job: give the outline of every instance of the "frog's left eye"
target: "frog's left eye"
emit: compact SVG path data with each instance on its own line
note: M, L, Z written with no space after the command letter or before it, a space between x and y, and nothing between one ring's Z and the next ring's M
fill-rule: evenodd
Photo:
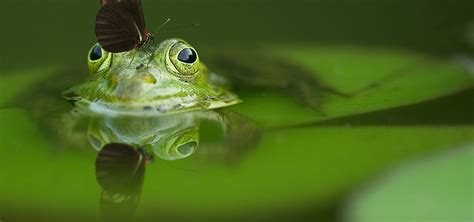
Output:
M193 50L195 49L189 48L185 48L181 50L178 55L178 60L184 63L192 64L193 63L197 61L197 53Z
M111 54L102 49L102 48L99 44L95 44L89 51L88 56L88 65L90 73L95 74L95 73L99 73L105 71L110 67L111 61Z
M168 69L179 76L185 79L189 79L196 76L195 75L199 70L200 66L199 65L199 57L195 49L184 41L181 41L174 44L170 49L168 53L169 61L172 63L168 65Z

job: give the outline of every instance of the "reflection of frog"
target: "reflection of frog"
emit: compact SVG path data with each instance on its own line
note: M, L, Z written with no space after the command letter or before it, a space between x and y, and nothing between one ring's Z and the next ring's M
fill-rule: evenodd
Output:
M194 153L205 155L214 159L228 160L237 159L247 149L253 147L254 143L258 140L259 132L255 124L247 119L235 113L225 110L218 110L216 111L193 112L145 117L129 116L95 116L91 117L87 131L87 137L92 146L96 149L99 150L107 144L114 143L120 143L125 144L145 150L150 153L154 153L157 157L167 160L173 160L182 159L188 157ZM212 138L212 141L205 140L203 145L200 140L200 127L203 122L208 128L204 129L213 132L217 138ZM222 135L222 138L217 135Z
M102 189L101 200L101 211L104 216L110 218L128 218L132 216L140 198L146 164L154 156L167 160L175 160L185 158L194 155L215 161L221 161L225 163L233 163L240 159L246 151L254 147L258 141L260 134L255 124L247 119L235 113L225 110L190 112L168 115L163 115L148 117L126 116L91 116L87 131L87 138L94 148L99 150L96 160L96 178ZM202 143L199 136L202 131L218 138L205 138ZM206 125L205 129L200 129L201 125Z
M132 217L140 198L146 162L155 156L165 160L179 160L193 155L214 161L220 161L226 163L233 163L240 159L247 151L255 146L259 139L259 131L255 124L246 118L227 110L211 110L199 112L189 112L174 114L143 117L128 115L113 116L101 115L88 117L89 123L86 131L87 137L92 146L99 151L96 160L96 178L102 189L101 200L101 211L103 216L107 218L122 219ZM201 142L200 137L201 132L212 134L212 138L206 138ZM203 124L205 129L200 129Z
M204 64L200 62L197 52L188 44L182 40L176 39L169 39L155 46L151 46L147 51L135 50L123 53L109 53L105 51L97 44L93 46L89 53L88 64L92 76L89 81L79 86L74 87L67 91L65 95L69 99L77 101L77 105L89 107L92 111L109 114L146 115L166 114L195 110L203 110L217 108L235 104L240 101L235 95L210 82L208 78L208 71Z

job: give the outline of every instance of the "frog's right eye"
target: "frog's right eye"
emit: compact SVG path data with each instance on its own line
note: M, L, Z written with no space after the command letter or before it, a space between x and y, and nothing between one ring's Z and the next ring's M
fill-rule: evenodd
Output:
M92 61L96 61L101 59L103 55L102 51L102 47L101 49L100 45L95 45L92 49L90 53L90 60Z
M105 71L109 69L111 64L111 60L112 54L104 50L103 49L99 44L95 44L90 50L88 54L88 65L90 73L95 74L95 73L99 73Z

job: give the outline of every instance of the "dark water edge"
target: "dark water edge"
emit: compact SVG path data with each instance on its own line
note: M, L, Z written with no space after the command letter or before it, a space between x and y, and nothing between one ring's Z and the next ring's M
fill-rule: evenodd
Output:
M472 100L474 97L474 89L470 89L465 91L433 100L417 104L400 107L392 109L372 112L336 119L321 122L304 124L293 127L338 126L419 126L448 126L452 125L461 126L465 125L470 126L474 124L474 104Z

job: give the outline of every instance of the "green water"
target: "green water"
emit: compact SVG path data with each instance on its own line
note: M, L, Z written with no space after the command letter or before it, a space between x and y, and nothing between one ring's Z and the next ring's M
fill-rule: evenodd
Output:
M325 1L252 1L248 0L216 1L143 1L147 24L151 30L171 16L173 26L199 23L199 27L164 33L158 36L158 41L170 37L184 38L194 46L210 69L223 74L231 74L232 88L244 103L212 113L197 113L202 117L184 116L124 121L69 115L72 105L61 98L61 92L69 86L82 82L87 75L85 58L94 41L94 18L99 6L96 1L21 1L3 3L0 24L8 34L1 35L3 53L0 66L0 221L32 221L99 220L102 216L116 220L223 220L402 221L406 218L420 220L471 221L469 208L472 204L472 152L474 141L473 73L466 65L472 56L472 1ZM111 180L120 191L138 199L119 206L107 213L104 209L104 188L96 172L99 153L91 136L103 131L99 140L127 143L137 147L136 137L142 139L151 134L163 137L186 131L199 132L199 147L188 157L172 161L157 155L159 148L148 147L146 152L155 157L130 177L127 165L109 170L119 177ZM424 207L417 212L404 208L408 203ZM272 86L270 79L285 84ZM341 92L346 96L337 95L330 90ZM436 165L443 157L449 160Z

